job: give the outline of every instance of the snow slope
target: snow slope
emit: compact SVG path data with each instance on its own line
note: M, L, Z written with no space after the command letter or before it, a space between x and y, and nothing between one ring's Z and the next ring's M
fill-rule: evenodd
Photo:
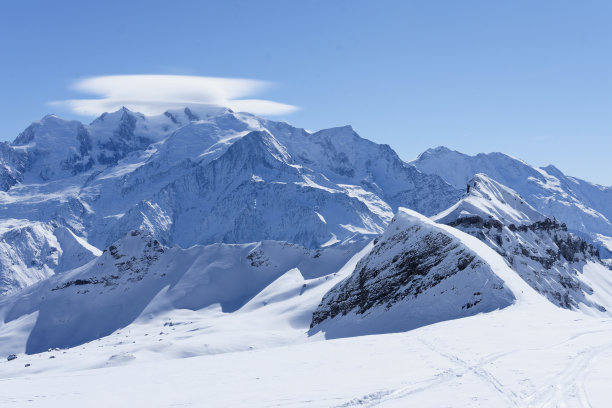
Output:
M105 406L129 402L136 406L292 406L326 407L375 406L450 406L473 407L506 406L607 406L608 387L606 380L610 374L612 321L557 308L538 295L507 267L499 255L478 240L451 227L437 225L413 213L403 211L407 222L426 225L449 234L477 253L516 298L516 302L503 309L442 322L402 333L352 337L323 341L316 335L307 339L305 334L312 310L325 292L355 269L358 260L368 254L373 247L367 247L348 261L338 274L305 281L295 268L283 274L235 312L223 313L218 306L197 310L167 308L166 293L162 291L136 321L104 338L75 347L30 355L19 354L15 361L0 361L0 402L4 406ZM6 325L0 327L0 345L5 347L36 320L35 312L16 319L9 331ZM120 249L112 250L118 257L124 249L142 246L142 236L130 236ZM267 258L261 252L250 259L257 264ZM219 246L245 252L245 246Z
M17 289L31 285L56 273L68 270L84 264L100 255L101 251L90 245L67 228L53 223L32 222L28 220L7 218L0 220L0 294L9 293Z
M121 352L131 340L131 336L117 335L114 345L95 343L88 347L19 358L11 362L0 361L0 374L4 377L0 389L0 405L8 407L66 407L123 405L128 401L133 406L161 407L176 406L241 407L341 407L364 406L397 407L553 407L557 406L605 408L609 405L609 380L612 364L612 321L595 319L564 310L542 312L511 307L500 311L444 322L403 333L355 337L263 349L257 349L188 358L163 360L143 348L129 357ZM117 357L94 369L81 369L96 358L102 350ZM171 329L164 327L170 333L157 345L174 340ZM193 348L202 353L207 349L203 340ZM23 368L25 362L32 363L31 367ZM46 371L35 373L43 365Z
M216 304L222 313L232 313L242 308L256 296L265 297L264 289L285 274L295 275L300 285L306 285L308 281L327 280L368 242L363 241L312 251L294 244L272 241L240 245L215 244L203 247L198 245L187 249L165 247L154 238L138 231L134 231L111 246L99 257L81 267L49 278L14 295L0 299L0 316L4 322L1 330L9 333L12 325L21 328L21 320L36 316L25 343L17 348L28 353L36 353L55 347L72 347L106 336L129 325L144 315L156 316L177 309L200 310ZM12 351L0 343L0 353ZM11 347L15 347L15 342L9 342Z
M538 212L513 190L495 181L484 174L477 174L466 183L466 194L456 204L432 217L435 221L446 224L457 219L464 219L476 216L486 220L494 219L504 224L516 224L531 223L545 220L544 216Z

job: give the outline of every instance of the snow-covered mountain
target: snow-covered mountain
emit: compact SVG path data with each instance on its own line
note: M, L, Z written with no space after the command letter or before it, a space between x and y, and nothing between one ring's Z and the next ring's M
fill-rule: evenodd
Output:
M330 338L410 330L425 325L491 311L506 307L515 301L515 295L496 272L500 267L499 262L488 262L461 237L415 212L401 208L385 232L372 249L357 265L353 274L328 292L313 315L311 332L322 331Z
M597 250L581 238L567 231L565 225L538 212L513 190L482 174L478 174L466 183L466 193L457 203L429 219L410 210L400 209L381 238L376 240L373 249L357 265L353 274L328 292L313 315L310 332L323 332L330 338L410 330L421 326L502 308L514 303L515 297L524 295L526 289L511 291L504 282L512 275L530 286L528 292L533 300L539 294L558 307L579 310L596 316L609 316L612 309L612 298L609 294L612 274L601 262ZM499 266L500 260L477 245L485 244L502 257L507 267ZM479 242L467 239L457 229L477 238Z
M481 173L514 190L539 212L548 217L553 217L567 224L568 229L593 241L607 258L612 256L612 188L598 185L566 175L552 165L541 168L534 167L516 158L500 153L479 154L471 156L443 147L439 147L425 151L411 164L424 173L438 175L455 187L465 189L468 182L474 175Z
M467 183L466 194L460 201L448 209L431 218L435 221L450 225L478 238L504 257L511 268L515 271L533 288L558 306L573 309L584 309L591 313L606 312L611 305L604 288L598 287L598 277L604 277L610 273L600 260L597 250L581 238L567 231L566 225L554 219L548 218L538 212L513 190L495 181L483 174L477 174Z
M424 174L403 162L391 148L362 139L349 126L312 133L289 125L218 107L177 110L151 117L124 109L101 116L88 125L50 115L32 124L11 143L3 143L0 152L3 191L0 195L1 243L10 248L16 236L23 237L26 226L45 238L36 245L25 246L19 254L0 252L1 293L19 289L59 271L58 264L77 266L89 260L86 255L93 248L104 248L133 230L147 231L164 244L186 247L198 244L254 242L264 240L282 240L313 248L380 234L400 204L431 216L449 206L460 197L461 192L438 177ZM52 239L58 228L68 229L82 247L76 251L64 249L62 241Z
M497 182L484 174L478 174L466 183L466 191L463 197L451 207L436 215L433 219L439 222L448 224L459 219L470 219L476 217L480 218L483 222L495 220L507 225L514 224L530 223L544 220L544 216L538 212L513 190Z

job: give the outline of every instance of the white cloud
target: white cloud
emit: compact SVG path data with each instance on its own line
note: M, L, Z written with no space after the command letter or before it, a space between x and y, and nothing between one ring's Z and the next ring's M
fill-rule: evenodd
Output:
M166 109L184 108L185 106L214 105L226 106L236 111L244 111L260 115L279 115L294 112L298 107L273 101L257 99L243 99L252 96L270 87L271 83L264 81L248 79L171 75L115 75L86 78L75 83L72 88L77 91L97 95L97 99L74 99L51 102L52 105L66 108L75 113L86 116L96 116L106 112L114 111L124 106L132 110L150 115L163 113Z

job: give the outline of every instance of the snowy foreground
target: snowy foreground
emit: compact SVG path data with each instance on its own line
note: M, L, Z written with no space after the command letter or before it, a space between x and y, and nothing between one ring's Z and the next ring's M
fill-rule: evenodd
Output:
M500 256L482 242L454 228L437 224L413 212L401 210L388 230L409 232L416 224L423 231L444 232L473 250L513 295L515 302L503 309L433 324L405 332L325 340L326 331L308 330L311 316L324 294L360 267L359 260L374 252L371 243L354 256L336 273L306 282L296 268L283 274L234 313L224 313L218 304L199 310L172 309L156 314L152 306L165 298L163 290L136 321L108 336L74 347L33 354L19 353L17 360L0 362L0 406L43 406L47 407L118 406L169 407L174 406L243 407L297 406L320 407L364 406L499 407L608 406L609 380L612 369L612 319L587 308L581 311L571 311L554 306L511 270ZM35 323L38 314L32 312L4 326L0 336L4 347L21 347ZM600 298L608 305L611 291L606 269L585 269L584 278L599 279ZM439 297L439 311L456 297L440 285L422 292L422 296ZM392 234L384 234L376 246L391 249L376 252L376 260L393 255ZM342 325L360 317L350 314L333 318L323 326ZM383 319L385 314L374 307L373 312ZM402 305L391 307L389 315Z
M37 406L229 406L261 407L280 406L418 406L423 407L580 406L609 407L609 379L612 372L612 320L588 317L576 312L550 309L538 314L528 307L514 306L501 311L440 323L404 333L366 336L179 359L158 360L157 348L168 347L170 342L180 342L185 330L179 327L167 335L155 335L155 340L135 353L121 354L134 337L140 337L143 333L124 333L63 352L43 353L0 365L0 405L4 407ZM26 361L41 370L37 375L22 367ZM194 351L206 352L206 344L190 344ZM104 363L99 363L100 356L114 353L115 357Z

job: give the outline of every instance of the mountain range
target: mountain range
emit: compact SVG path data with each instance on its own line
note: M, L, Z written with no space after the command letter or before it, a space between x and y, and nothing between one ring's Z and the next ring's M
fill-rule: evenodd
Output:
M348 126L311 133L280 122L274 122L224 108L208 107L200 110L169 111L160 116L148 117L125 109L101 116L88 125L49 116L32 124L11 143L2 144L2 176L4 192L0 194L2 221L0 243L8 247L0 256L0 292L11 292L65 269L62 265L76 266L74 259L77 253L81 264L131 230L142 230L152 234L164 244L186 247L197 244L224 243L245 243L263 240L282 240L314 248L381 233L401 204L431 216L460 198L460 191L435 175L427 175L401 160L389 146L376 144L361 138ZM13 240L27 241L16 250Z
M43 390L65 373L86 371L97 378L107 371L94 369L114 366L113 377L129 383L131 366L142 376L139 363L147 363L183 381L175 384L191 402L201 401L200 387L214 400L224 388L209 376L199 387L183 387L186 372L194 379L207 372L197 360L222 373L230 367L246 367L259 382L261 367L315 363L318 374L306 380L321 391L319 405L403 404L419 394L439 403L445 393L427 394L447 384L472 391L453 394L465 406L476 406L484 394L493 405L519 406L555 400L584 401L571 376L586 366L572 357L553 387L540 384L541 374L511 376L490 365L515 356L549 355L548 370L558 366L559 346L590 360L606 351L612 305L612 189L565 175L552 165L540 169L503 153L468 155L440 147L428 150L411 162L404 162L392 148L363 139L349 126L314 132L218 106L198 106L148 116L122 108L85 124L49 115L31 124L12 142L0 143L0 353L9 357L0 368L11 389L28 389L32 377ZM410 356L412 372L431 373L431 378L389 387L388 372L408 376L396 365L398 353ZM311 383L323 373L340 371L359 389L360 397L329 388L336 380L322 376L323 383ZM284 403L297 394L294 385L273 388ZM67 387L93 385L73 374L58 401L65 401ZM176 358L194 357L191 363L176 371ZM163 400L162 385L146 393ZM372 375L351 364L364 360ZM439 350L445 344L447 349L464 348L462 355ZM19 401L0 392L2 404ZM278 371L271 367L265 376L278 379ZM278 400L249 404L264 406L282 403ZM291 392L286 398L279 394L281 388Z
M467 155L441 147L424 151L415 161L405 162L389 147L362 138L349 126L314 132L213 105L146 116L124 108L101 116L88 125L50 115L30 125L12 142L0 142L0 353L27 356L61 348L76 360L76 350L90 350L97 366L109 356L97 354L96 347L120 349L109 361L124 363L148 354L191 356L365 335L405 332L433 324L504 310L550 314L561 313L605 319L612 316L612 189L567 176L551 165L541 169L501 153ZM129 341L114 341L122 332ZM162 346L165 335L173 341Z

